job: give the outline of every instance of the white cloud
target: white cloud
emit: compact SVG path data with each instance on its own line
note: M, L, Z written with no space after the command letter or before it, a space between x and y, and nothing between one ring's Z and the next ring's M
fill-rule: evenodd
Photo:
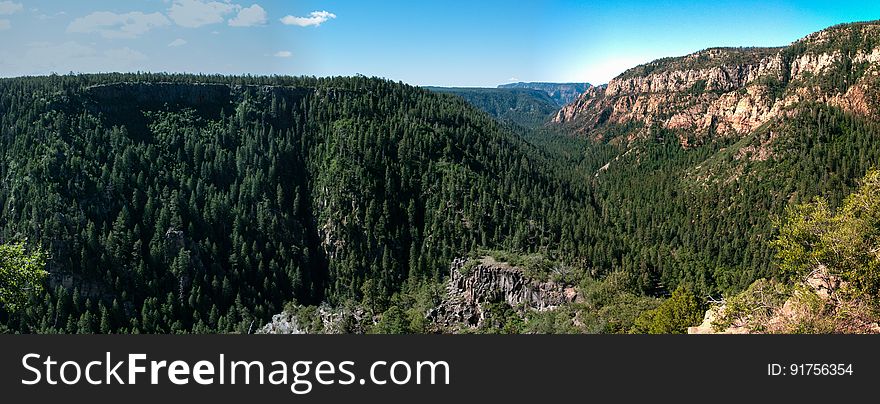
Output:
M272 56L283 58L288 58L292 56L292 52L288 51L278 51Z
M11 28L11 24L9 20L4 19L0 19L0 30L7 30Z
M335 19L337 15L326 11L312 11L308 17L298 17L290 15L283 17L280 21L286 25L296 25L301 27L314 26L319 26L330 19Z
M167 45L169 47L179 47L184 45L188 43L186 40L179 38L176 39Z
M124 14L118 14L110 12L95 12L86 16L75 19L67 28L67 32L72 33L98 33L107 38L134 38L143 34L156 27L170 25L170 21L161 13L157 13L145 14L141 12L132 12Z
M23 5L20 3L16 3L12 1L0 1L0 15L10 15L23 10Z
M177 24L184 27L196 28L201 26L224 22L225 16L241 9L241 5L231 4L228 0L224 1L180 0L175 0L168 11L169 17Z
M267 13L262 7L256 4L254 4L249 7L241 9L236 17L229 20L228 25L235 27L247 27L261 25L265 25L267 21Z

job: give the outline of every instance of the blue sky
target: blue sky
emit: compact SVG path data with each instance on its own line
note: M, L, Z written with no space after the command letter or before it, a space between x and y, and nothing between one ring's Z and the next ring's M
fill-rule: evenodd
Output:
M595 84L604 83L627 68L660 57L682 55L713 46L782 46L814 31L839 23L880 19L880 1L629 1L590 1L548 0L521 1L475 0L467 1L277 0L84 0L78 1L0 0L0 76L77 72L122 71L160 71L238 74L341 75L360 74L385 77L418 85L468 86L491 86L512 81L587 81Z

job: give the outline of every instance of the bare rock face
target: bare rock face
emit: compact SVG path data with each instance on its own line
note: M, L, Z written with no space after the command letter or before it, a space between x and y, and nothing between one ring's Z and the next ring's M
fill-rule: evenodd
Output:
M523 269L485 257L476 263L463 258L453 260L446 284L446 294L439 306L425 313L426 319L434 325L433 332L456 332L480 327L483 323L485 305L495 303L507 304L522 314L529 310L545 311L554 309L561 305L574 302L579 295L574 287L551 281L545 281L528 276ZM364 333L378 320L362 307L335 308L323 304L311 311L296 308L274 315L271 321L257 330L257 334L323 334Z
M877 90L880 83L880 47L871 48L880 38L880 22L836 26L808 36L787 47L775 48L712 48L683 57L662 59L628 70L604 86L592 87L573 102L563 107L552 120L557 123L572 125L597 138L603 137L601 128L606 125L636 124L648 128L655 126L686 131L699 135L735 136L748 133L774 118L786 114L795 105L806 102L826 103L856 114L876 116L880 106L880 97Z
M272 316L272 320L256 331L257 334L342 334L349 333L362 334L366 332L362 325L367 321L372 322L365 310L361 308L348 309L344 308L333 308L327 305L321 305L312 313L301 319L302 313L298 314L287 311Z
M484 257L480 262L470 267L467 260L462 258L454 260L451 266L451 274L447 284L447 296L440 306L430 311L427 316L429 320L447 330L453 330L463 328L477 328L482 324L484 317L484 305L490 303L505 303L520 311L531 310L545 311L553 309L562 304L573 302L578 294L574 288L550 281L543 281L529 278L521 268L513 267L505 263L499 263L488 257Z
M579 121L587 131L608 124L623 124L633 122L647 126L658 125L672 129L691 129L704 133L711 128L719 133L735 132L742 133L749 132L775 115L783 104L777 106L766 86L756 83L762 78L782 80L784 63L778 49L716 49L694 53L678 60L652 62L658 66L645 65L635 68L612 80L605 88L596 87L559 111L554 121L560 123Z
M813 332L839 332L849 334L869 334L880 333L880 328L874 316L868 315L869 311L858 301L841 298L839 292L845 290L848 285L837 276L829 273L823 265L819 265L815 270L795 287L793 293L782 302L763 308L768 310L754 310L755 315L741 315L731 318L726 303L713 306L706 312L703 322L698 326L688 328L688 334L735 334L804 332L806 326L812 326ZM725 325L719 328L720 323Z
M688 327L687 332L689 334L748 334L749 330L747 327L741 324L732 325L722 330L716 330L715 324L720 314L724 310L724 306L715 306L707 310L702 323L698 326Z
M305 334L307 333L299 323L297 316L286 311L272 316L272 320L257 331L257 334Z

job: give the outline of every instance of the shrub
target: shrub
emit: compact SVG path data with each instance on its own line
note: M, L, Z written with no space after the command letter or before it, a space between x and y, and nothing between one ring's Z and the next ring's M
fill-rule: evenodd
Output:
M687 327L699 324L703 316L704 308L693 293L680 285L673 293L671 297L663 302L655 309L643 312L636 320L632 331L636 333L661 334L678 334L686 332Z
M872 170L865 176L859 189L848 197L837 211L833 211L822 198L810 204L799 205L789 209L785 219L779 226L779 235L773 244L778 250L777 255L782 273L790 278L801 279L816 269L825 267L830 274L839 276L852 286L848 289L855 297L866 296L876 296L880 290L880 208L880 172Z
M38 293L43 289L42 282L48 274L44 269L47 256L39 248L29 252L24 243L0 244L0 307L10 312L14 312L20 309L27 301L29 294Z
M779 282L763 279L759 279L750 285L748 289L726 300L726 305L712 324L716 330L722 330L736 324L748 323L751 331L758 332L764 331L763 327L778 308L780 308L791 294L790 288Z

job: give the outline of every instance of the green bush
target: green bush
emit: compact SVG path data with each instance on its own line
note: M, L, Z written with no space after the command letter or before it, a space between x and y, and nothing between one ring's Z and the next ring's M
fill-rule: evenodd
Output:
M680 334L686 332L688 327L697 325L701 322L705 308L693 293L680 285L673 293L671 297L663 302L655 309L644 312L636 319L632 332L637 333L660 334Z
M395 305L393 305L382 314L379 320L372 328L369 332L376 334L408 334L412 332L409 326L410 321L405 312Z
M39 248L29 251L24 243L0 244L0 307L10 312L14 312L27 302L28 296L32 293L40 293L43 289L42 282L48 274L45 270L46 255Z
M876 296L880 290L880 244L880 172L872 170L865 176L859 189L846 198L842 206L834 212L822 198L812 203L794 206L788 210L786 218L779 226L779 235L773 244L777 249L777 255L782 273L791 278L803 278L816 269L826 269L830 274L839 276L851 284L849 291L855 296Z
M753 283L744 291L727 299L724 308L712 324L714 329L719 330L725 329L736 323L748 323L751 331L758 332L763 331L763 327L774 313L775 310L782 307L786 300L791 294L791 289L784 284L772 280L760 279Z
M495 303L483 304L483 311L484 317L480 332L490 334L517 334L522 333L524 326L524 321L522 316L515 309L505 302L499 302Z

